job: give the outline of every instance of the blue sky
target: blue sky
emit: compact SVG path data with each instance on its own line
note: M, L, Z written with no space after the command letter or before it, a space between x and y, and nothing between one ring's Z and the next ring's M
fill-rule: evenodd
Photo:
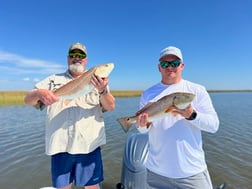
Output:
M157 68L159 54L162 49L171 45L179 47L182 51L185 64L183 75L184 79L203 84L208 90L221 89L252 89L252 2L248 0L126 0L22 0L2 0L0 4L0 90L31 90L35 83L51 74L64 72L67 68L67 52L70 44L74 42L80 42L85 44L88 50L88 68L107 62L112 62L116 65L110 76L109 82L111 90L142 90L160 81L160 75Z

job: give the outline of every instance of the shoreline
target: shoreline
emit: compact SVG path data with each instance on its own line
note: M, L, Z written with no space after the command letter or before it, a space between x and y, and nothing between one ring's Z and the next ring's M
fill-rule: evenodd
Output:
M20 91L22 90L12 91L5 90L1 91L0 92L0 106L19 105L25 105L23 100L24 98L24 97L28 91ZM111 92L113 96L118 98L123 97L134 97L141 96L143 90L111 90ZM210 93L216 93L233 92L252 92L252 90L206 90Z

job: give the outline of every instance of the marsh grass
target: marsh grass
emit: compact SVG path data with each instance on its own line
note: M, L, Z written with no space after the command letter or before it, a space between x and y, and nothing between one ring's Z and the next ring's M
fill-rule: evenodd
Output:
M0 106L19 105L25 105L24 102L24 98L27 93L27 91L0 91ZM112 95L115 97L133 97L140 96L142 92L141 90L111 90ZM207 91L210 92L252 92L252 90L210 90L212 91Z
M25 105L24 102L24 98L27 93L27 91L0 91L0 106L18 105ZM111 91L112 95L116 97L131 97L140 96L142 91L122 91L116 90L118 91Z
M0 106L17 105L24 105L24 98L27 92L28 91L0 91Z
M134 97L139 96L143 93L142 92L141 90L112 90L111 93L114 97Z

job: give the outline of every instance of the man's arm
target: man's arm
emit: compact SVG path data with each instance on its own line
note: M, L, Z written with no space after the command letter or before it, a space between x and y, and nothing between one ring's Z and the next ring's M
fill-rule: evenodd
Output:
M102 78L95 76L93 76L91 80L91 82L98 91L100 95L100 101L102 105L103 108L108 111L113 111L115 107L115 99L112 95L108 89L108 78Z
M104 93L104 90L101 94L100 92L100 101L102 105L103 108L108 111L113 111L115 108L115 99L109 91L108 92L106 88Z
M45 89L35 89L28 92L24 99L25 104L34 106L35 105L40 101L44 103L46 105L50 105L57 101L58 101L58 97L54 95L52 91Z

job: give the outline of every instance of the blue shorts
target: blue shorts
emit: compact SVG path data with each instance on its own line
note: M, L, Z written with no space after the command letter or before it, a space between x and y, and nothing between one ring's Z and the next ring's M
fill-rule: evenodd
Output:
M77 154L61 153L51 156L51 167L52 179L53 187L60 188L67 186L72 183L73 183L77 186L81 186L81 187L85 186L94 185L99 183L103 181L103 168L101 156L101 151L99 146L97 149L92 152L88 154Z

